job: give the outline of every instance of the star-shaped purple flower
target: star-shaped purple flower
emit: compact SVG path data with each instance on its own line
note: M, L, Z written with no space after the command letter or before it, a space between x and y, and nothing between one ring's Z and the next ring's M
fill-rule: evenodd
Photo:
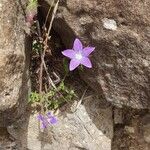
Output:
M67 57L71 59L69 69L71 71L78 67L80 64L85 66L89 68L92 68L92 65L90 59L87 57L94 51L95 47L87 47L83 48L82 42L78 39L76 38L74 42L73 47L72 49L69 49L62 51L62 54Z
M51 125L53 125L57 123L57 118L54 116L49 112L45 115L47 116L40 114L38 115L37 118L41 123L41 128L45 129L46 128Z
M57 122L57 121L56 117L52 116L52 115L49 111L47 114L48 119L47 120L49 124L56 124Z
M40 113L37 117L37 118L41 123L41 128L45 129L46 127L47 129L48 124L46 118L41 114Z

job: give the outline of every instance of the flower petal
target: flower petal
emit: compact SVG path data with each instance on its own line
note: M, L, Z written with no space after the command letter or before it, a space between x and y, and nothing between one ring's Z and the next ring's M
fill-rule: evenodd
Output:
M41 124L41 128L44 128L42 129L47 128L47 121L45 117L41 114L40 113L37 117L37 118L40 122Z
M92 65L90 59L87 57L83 57L81 61L81 64L89 68L92 68Z
M80 40L76 38L74 42L73 49L76 51L82 51L83 47L83 46Z
M47 128L47 124L44 122L41 123L41 128L43 129Z
M49 117L53 116L52 115L51 112L48 112L47 115Z
M48 112L47 115L48 119L47 120L49 124L56 124L57 122L57 118L53 116L52 116L51 112Z
M78 67L80 64L80 60L72 59L71 58L69 69L71 71Z
M45 119L43 115L41 114L40 113L37 117L37 118L39 121L43 121Z
M52 116L49 120L48 118L48 122L51 124L56 124L57 122L57 121L56 117Z
M95 49L95 47L85 47L83 50L84 55L87 56L91 54Z
M62 54L67 57L72 58L76 57L75 56L75 51L71 49L66 50L62 51Z

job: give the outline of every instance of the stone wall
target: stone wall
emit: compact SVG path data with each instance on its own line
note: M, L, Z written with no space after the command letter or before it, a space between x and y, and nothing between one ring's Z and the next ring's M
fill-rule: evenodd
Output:
M0 3L0 37L0 126L6 126L12 122L16 119L24 112L26 103L27 103L28 86L29 76L28 77L29 58L30 47L28 44L27 38L24 31L25 23L25 16L24 12L23 7L26 2L25 0L21 5L21 0L20 2L12 0L1 0Z

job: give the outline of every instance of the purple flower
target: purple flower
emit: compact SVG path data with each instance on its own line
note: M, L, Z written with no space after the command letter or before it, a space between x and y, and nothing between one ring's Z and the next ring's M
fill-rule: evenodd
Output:
M47 115L48 119L46 120L51 124L56 124L57 122L57 121L56 117L52 116L50 112L48 112Z
M37 118L41 123L41 128L45 129L46 128L49 126L57 123L57 121L56 117L52 116L50 112L48 112L46 116L45 116L41 114L38 115Z
M83 48L83 46L80 40L76 38L74 42L73 47L72 49L68 49L63 51L62 54L67 57L71 59L69 69L71 71L78 67L80 64L85 66L89 68L92 68L92 65L90 59L87 57L94 51L95 47L87 47Z
M48 124L47 120L46 119L43 115L39 114L37 117L38 120L41 121L41 128L45 128L43 129L47 128Z

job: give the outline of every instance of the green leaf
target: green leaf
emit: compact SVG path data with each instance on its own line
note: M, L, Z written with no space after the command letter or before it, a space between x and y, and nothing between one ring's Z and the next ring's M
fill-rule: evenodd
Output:
M29 99L29 103L39 102L40 100L40 95L39 94L35 92L31 92Z
M38 5L38 1L36 0L29 0L27 7L28 11L29 10L37 9Z

